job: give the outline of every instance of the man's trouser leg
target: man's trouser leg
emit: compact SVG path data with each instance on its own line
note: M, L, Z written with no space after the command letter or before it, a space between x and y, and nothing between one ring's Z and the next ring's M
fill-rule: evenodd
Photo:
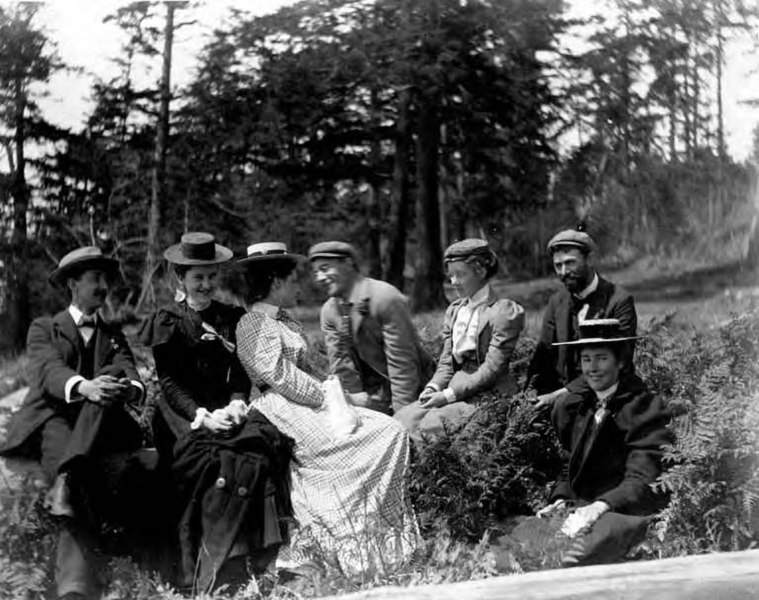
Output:
M74 518L64 517L62 522L57 544L55 576L58 597L70 592L77 592L86 596L92 593L94 584L89 563L87 536ZM54 416L43 425L41 440L41 466L51 485L59 475L58 470L59 461L67 446L73 428L66 419L60 416Z

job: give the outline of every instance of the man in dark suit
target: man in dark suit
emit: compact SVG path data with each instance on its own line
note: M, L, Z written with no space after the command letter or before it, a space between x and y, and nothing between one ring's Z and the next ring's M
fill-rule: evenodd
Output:
M408 302L398 289L385 282L363 277L358 270L356 252L350 244L337 241L328 241L311 246L308 254L315 281L322 286L330 297L321 309L321 327L324 332L331 370L338 376L345 390L351 393L354 403L387 413L399 410L417 400L418 395L434 371L434 361L422 345L412 321Z
M581 377L577 350L574 346L554 345L578 339L579 333L578 323L585 320L611 318L619 320L622 333L628 337L636 336L637 316L632 296L623 289L598 275L591 260L596 244L586 232L569 229L558 233L549 242L547 246L556 273L564 285L564 289L557 292L551 297L544 314L542 327L537 346L528 369L527 384L537 392L539 405L551 405L571 392L581 391L586 385ZM634 350L634 342L629 342L626 370L633 371L632 354Z
M82 494L96 479L98 460L114 453L137 449L142 441L140 426L127 409L137 407L144 395L144 388L138 377L132 353L121 331L98 314L98 309L104 304L108 290L108 277L117 272L118 261L105 257L97 247L82 247L67 254L50 276L50 283L67 286L72 302L67 309L51 317L40 317L31 324L27 339L29 392L20 410L12 417L2 454L6 456L31 456L39 459L42 469L52 486L47 498L50 512L62 521L57 550L56 577L58 597L67 600L96 598L98 585L92 563L92 536L82 503Z

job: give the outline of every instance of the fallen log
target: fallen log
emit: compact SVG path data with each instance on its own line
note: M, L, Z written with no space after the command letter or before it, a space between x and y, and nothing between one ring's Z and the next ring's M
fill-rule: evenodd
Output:
M429 585L401 588L397 587L377 588L368 591L339 596L339 600L593 600L751 600L759 598L759 549L740 552L722 553L647 561L642 561L536 572L451 584Z

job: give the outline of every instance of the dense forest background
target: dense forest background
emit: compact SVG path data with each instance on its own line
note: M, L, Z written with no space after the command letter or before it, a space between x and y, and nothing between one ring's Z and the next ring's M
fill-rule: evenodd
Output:
M503 259L504 276L531 277L547 273L544 241L557 229L583 220L600 243L605 263L623 265L643 256L683 258L700 263L754 262L759 251L758 194L759 127L751 159L737 164L726 151L722 91L725 45L737 38L757 40L759 7L739 0L606 0L602 18L571 19L561 0L309 0L257 18L239 12L207 41L190 84L177 90L170 85L172 34L192 20L192 7L182 2L133 2L110 16L127 34L115 78L92 85L93 107L83 128L65 129L50 124L38 103L55 71L74 67L61 62L54 43L35 20L36 4L23 2L0 11L0 352L22 349L31 317L57 307L64 298L50 293L46 275L64 253L81 244L96 244L122 261L123 278L114 291L114 309L131 314L147 311L169 293L160 252L186 230L208 230L240 254L252 241L283 240L298 252L325 238L344 238L361 248L367 272L404 288L419 311L444 305L442 249L453 240L474 235L488 238ZM133 76L138 60L159 64L160 79L145 87Z

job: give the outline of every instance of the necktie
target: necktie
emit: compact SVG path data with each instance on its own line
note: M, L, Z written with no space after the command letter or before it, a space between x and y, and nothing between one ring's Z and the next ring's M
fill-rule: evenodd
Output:
M341 301L339 304L340 311L342 319L340 329L340 336L343 343L350 345L352 341L353 334L352 333L352 324L351 313L352 303Z
M94 314L88 316L83 314L80 319L78 325L79 328L85 327L89 327L94 328L96 324L96 318Z

